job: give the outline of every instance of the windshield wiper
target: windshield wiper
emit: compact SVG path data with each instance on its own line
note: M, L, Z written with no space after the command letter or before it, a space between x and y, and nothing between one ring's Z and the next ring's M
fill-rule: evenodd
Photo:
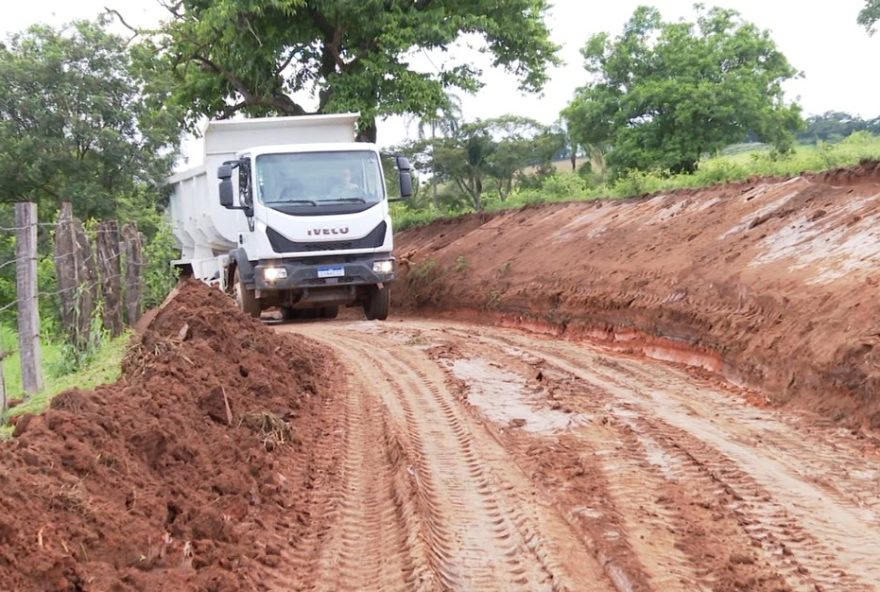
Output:
M308 204L317 207L318 203L312 200L303 199L301 200L285 200L273 202L273 205L286 204Z
M334 202L357 203L367 203L365 199L358 197L350 197L346 198L338 198L330 200L325 200L325 202Z

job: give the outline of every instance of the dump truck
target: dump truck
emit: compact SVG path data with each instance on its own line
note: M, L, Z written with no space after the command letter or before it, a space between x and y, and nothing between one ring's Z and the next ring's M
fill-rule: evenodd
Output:
M239 309L257 318L268 309L279 309L283 318L335 318L341 306L361 306L367 319L380 321L388 317L390 300L389 286L397 274L388 197L381 153L374 144L355 142L358 113L210 121L203 127L204 164L170 177L170 216L173 233L182 254L174 263L181 273L218 286L234 297ZM412 195L412 174L407 158L393 154L401 200Z

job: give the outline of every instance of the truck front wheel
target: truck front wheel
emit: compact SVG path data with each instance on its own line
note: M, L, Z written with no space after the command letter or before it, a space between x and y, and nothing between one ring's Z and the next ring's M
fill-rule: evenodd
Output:
M233 284L234 298L239 309L245 313L255 318L260 318L261 311L260 304L254 295L254 291L247 288L241 280L238 267L234 270Z
M390 302L390 291L387 287L382 289L374 285L369 287L367 298L363 302L364 311L367 320L386 320L389 312Z

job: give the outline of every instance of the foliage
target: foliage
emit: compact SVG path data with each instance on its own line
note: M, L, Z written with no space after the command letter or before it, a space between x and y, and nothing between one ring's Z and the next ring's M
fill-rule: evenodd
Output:
M572 136L581 146L611 144L606 161L619 172L629 169L658 169L692 173L703 154L710 154L731 143L745 140L750 134L775 145L780 152L788 151L800 122L799 106L784 104L781 84L797 74L767 33L740 19L736 11L714 8L707 11L697 4L697 22L662 22L660 13L654 8L638 7L619 37L612 40L606 32L591 36L582 51L587 71L595 76L595 81L579 89L573 102L563 111Z
M483 210L484 193L491 183L502 202L513 190L515 178L520 177L526 167L537 167L539 173L564 146L564 138L562 134L533 120L518 116L508 115L497 118L464 123L447 137L436 139L431 142L421 141L412 143L402 149L414 155L415 165L438 182L445 183L458 189L460 193L469 199L467 205L477 211ZM449 202L449 196L438 198L436 203Z
M375 118L393 114L431 114L444 104L447 89L477 90L481 85L481 72L470 63L447 54L447 60L434 72L419 71L409 64L414 53L424 50L448 50L465 35L482 40L484 53L491 55L493 66L502 67L517 76L524 90L540 90L547 78L547 67L558 61L544 19L547 0L506 0L502 6L491 0L388 2L384 1L312 0L182 0L173 2L163 1L171 17L161 31L143 42L144 55L156 55L155 69L174 71L178 84L171 101L187 110L190 124L205 116L227 118L240 111L252 116L305 114L307 109L293 97L305 95L317 100L317 113L352 111L361 112L362 138L375 141Z
M71 388L89 389L99 385L111 383L119 378L121 371L121 365L131 334L124 334L116 338L104 341L93 353L85 365L73 372L66 372L62 350L63 345L53 341L43 343L43 352L46 363L46 384L41 392L28 398L25 403L11 409L5 414L4 418L25 413L38 413L44 410L54 396ZM17 353L5 360L4 369L8 397L14 399L23 396L20 373L20 361ZM17 336L11 331L0 326L0 348L7 347L7 351L14 350L17 346ZM7 428L0 428L0 436L7 435L11 431Z
M155 191L169 171L180 136L176 111L142 100L141 91L149 85L159 97L160 78L145 79L136 73L125 40L104 30L104 22L79 21L61 29L35 25L0 44L0 166L0 201L36 201L42 214L54 213L61 201L72 201L77 217L102 219L117 216L120 199L155 201Z
M880 19L880 0L866 0L864 8L860 12L858 16L858 23L866 28L871 35L875 32L874 26Z
M695 173L672 174L667 171L645 171L631 170L606 183L595 185L577 174L559 173L551 175L541 189L517 188L506 201L489 201L486 209L507 209L542 203L594 199L631 197L659 191L704 187L731 182L743 181L756 176L790 176L854 165L866 160L880 160L880 138L867 132L857 132L840 143L815 146L797 146L791 154L783 156L766 147L750 151L704 159ZM460 216L473 210L440 211L424 210L416 213L405 214L398 219L395 211L395 228L401 229L424 225L437 219Z
M815 143L819 141L830 142L839 141L858 131L866 131L876 134L880 134L880 117L870 120L865 120L844 112L829 111L822 114L810 116L806 120L806 128L798 136L798 141Z
M173 235L171 226L165 218L158 221L158 227L154 237L144 246L144 257L146 264L144 272L144 311L159 306L178 281L178 274L172 266L171 261L179 257L179 249Z

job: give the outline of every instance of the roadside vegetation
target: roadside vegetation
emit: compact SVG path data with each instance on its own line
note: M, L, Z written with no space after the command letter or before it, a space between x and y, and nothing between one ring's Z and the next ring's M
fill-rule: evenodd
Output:
M5 425L9 418L24 413L38 413L45 410L53 397L71 388L89 389L98 385L111 383L117 380L121 372L121 361L125 354L130 336L129 332L111 339L102 339L94 350L77 365L71 365L71 357L67 351L69 345L60 340L44 341L42 349L45 371L45 386L42 391L25 398L21 383L19 358L17 353L13 353L2 361L8 400L18 404L7 410L3 415L3 426L0 426L0 438L8 437L12 431L12 426ZM9 328L0 326L0 349L9 352L15 352L17 345L17 335Z
M788 154L780 155L767 145L733 145L719 155L702 159L695 172L674 174L668 171L655 170L649 171L629 170L614 178L594 173L585 167L573 173L568 162L558 163L563 170L555 170L539 179L529 180L519 185L504 199L490 187L484 199L484 210L491 211L544 203L612 198L627 198L662 191L704 187L731 182L743 181L753 177L791 176L856 165L865 160L880 160L880 137L865 131L858 131L840 141L833 143L820 141L815 144L798 144ZM452 217L477 211L454 200L453 206L436 208L421 194L412 203L394 204L393 215L396 230L427 224L438 219ZM449 196L454 188L444 184L439 190L440 196ZM420 191L423 195L428 189L423 186Z

